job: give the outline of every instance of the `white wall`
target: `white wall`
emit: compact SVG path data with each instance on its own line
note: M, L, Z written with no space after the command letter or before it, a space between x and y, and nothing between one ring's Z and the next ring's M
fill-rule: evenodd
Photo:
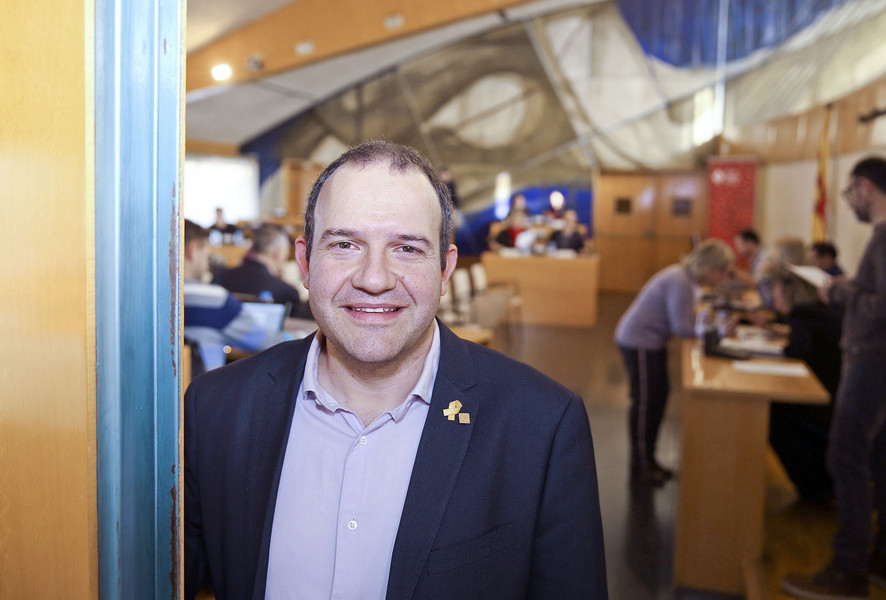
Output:
M207 228L214 223L216 218L215 209L219 207L223 208L225 220L229 223L258 220L259 214L259 177L257 161L251 156L234 157L187 155L185 163L183 186L183 212L185 217Z

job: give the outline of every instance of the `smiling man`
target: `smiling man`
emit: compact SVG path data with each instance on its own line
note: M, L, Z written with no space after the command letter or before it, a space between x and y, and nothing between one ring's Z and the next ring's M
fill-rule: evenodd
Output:
M494 598L606 599L607 595L604 554L594 458L588 418L581 398L541 374L498 353L460 339L434 318L457 259L457 249L450 244L452 207L449 194L425 159L409 147L370 141L346 152L320 175L309 198L304 236L296 241L296 255L320 331L309 339L286 343L195 380L187 392L185 414L185 564L186 598L209 582L218 599L263 598L421 599Z

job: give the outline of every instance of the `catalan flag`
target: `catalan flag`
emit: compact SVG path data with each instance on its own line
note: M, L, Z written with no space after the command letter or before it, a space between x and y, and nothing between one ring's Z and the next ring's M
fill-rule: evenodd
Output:
M830 120L832 106L828 104L825 108L818 152L818 168L814 210L812 224L811 238L813 242L828 240L827 229L827 198L829 162Z

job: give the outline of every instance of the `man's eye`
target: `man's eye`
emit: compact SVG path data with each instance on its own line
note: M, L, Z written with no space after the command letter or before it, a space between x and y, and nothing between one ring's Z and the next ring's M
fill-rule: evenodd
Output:
M335 248L342 249L348 249L352 248L352 243L347 241L342 241L340 242L336 242L334 245Z
M418 252L418 249L414 247L410 246L402 246L400 251L407 253L413 253Z

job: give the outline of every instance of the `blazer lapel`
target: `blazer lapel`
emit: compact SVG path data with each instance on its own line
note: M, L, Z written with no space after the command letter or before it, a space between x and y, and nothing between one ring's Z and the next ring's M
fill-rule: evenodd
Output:
M478 382L467 344L440 323L441 341L441 357L428 414L419 444L392 555L387 595L388 600L409 598L414 590L438 530L464 458L479 408L478 398L466 392ZM457 400L462 404L460 412L469 414L470 423L460 422L457 414L452 421L442 412Z
M299 387L303 376L307 354L313 335L304 342L294 346L294 352L286 354L284 359L270 366L266 374L257 381L252 391L254 405L246 491L249 502L245 517L248 521L246 531L250 532L249 542L256 545L243 556L258 556L252 598L264 598L269 557L270 537L281 472Z

